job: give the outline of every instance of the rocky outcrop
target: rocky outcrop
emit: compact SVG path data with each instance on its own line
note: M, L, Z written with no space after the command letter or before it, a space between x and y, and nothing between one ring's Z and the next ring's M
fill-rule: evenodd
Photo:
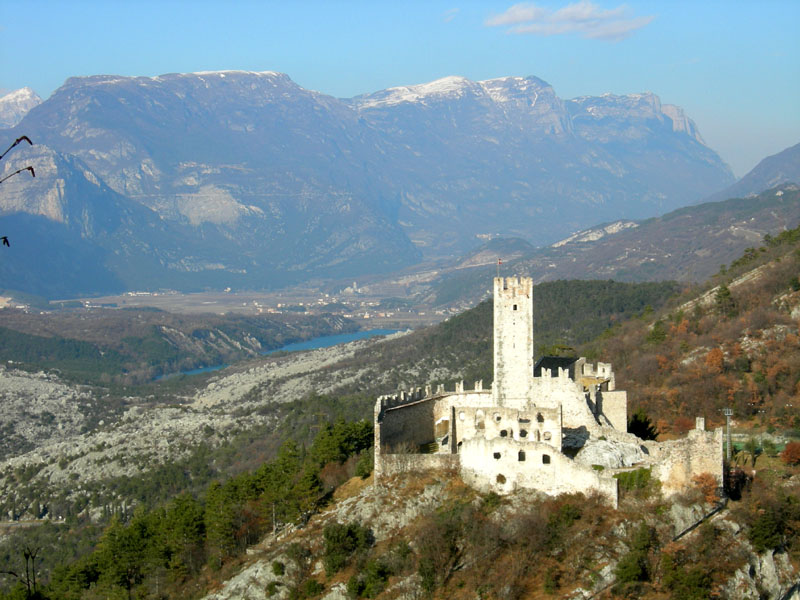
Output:
M726 583L724 590L725 597L734 600L759 600L763 598L768 598L776 600L800 600L800 579L791 564L786 553L768 551L762 554L751 554L746 565L739 569L731 579Z
M607 468L615 468L630 467L643 462L647 458L639 444L629 443L613 440L603 440L591 438L587 441L575 457L575 462L588 466L598 465Z

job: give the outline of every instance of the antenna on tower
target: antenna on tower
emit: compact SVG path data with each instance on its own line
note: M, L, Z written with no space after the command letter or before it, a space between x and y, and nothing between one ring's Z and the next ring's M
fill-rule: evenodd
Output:
M730 418L733 414L733 410L730 408L724 408L722 412L726 418L726 459L728 463L730 463L732 454L731 447Z

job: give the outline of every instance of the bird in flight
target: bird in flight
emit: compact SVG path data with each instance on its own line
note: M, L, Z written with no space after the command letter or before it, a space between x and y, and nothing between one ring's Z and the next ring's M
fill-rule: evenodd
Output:
M0 156L0 160L12 149L20 143L20 142L24 141L28 142L29 145L33 145L30 139L25 135L23 135L15 140L13 144L4 152Z
M29 166L20 169L0 179L0 183L1 183L14 176L25 171L29 171L34 178L36 176L33 166Z
M7 236L2 236L1 238L0 236L0 240L4 246L10 247L10 244Z

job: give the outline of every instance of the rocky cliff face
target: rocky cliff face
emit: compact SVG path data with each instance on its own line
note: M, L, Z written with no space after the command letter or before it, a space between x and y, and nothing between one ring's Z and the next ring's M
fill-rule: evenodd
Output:
M654 94L561 100L547 83L534 77L510 77L478 82L457 77L341 100L302 88L281 73L231 71L142 77L95 76L70 79L45 102L31 109L8 138L24 133L44 148L38 155L16 150L5 162L6 171L39 159L38 173L52 184L32 186L18 178L0 201L2 215L34 215L65 226L64 215L82 210L86 222L98 219L81 205L81 193L65 184L74 176L99 189L105 212L136 210L169 235L151 240L150 225L137 224L112 244L85 229L81 239L116 258L102 263L118 279L123 271L151 287L268 287L319 276L349 276L386 271L418 261L421 256L449 256L475 246L490 233L513 234L537 242L550 242L599 221L648 216L689 202L729 183L733 176L716 154L704 145L692 122L676 107L664 107ZM147 239L151 247L137 252L143 261L161 266L145 277L140 264L115 250L135 238Z

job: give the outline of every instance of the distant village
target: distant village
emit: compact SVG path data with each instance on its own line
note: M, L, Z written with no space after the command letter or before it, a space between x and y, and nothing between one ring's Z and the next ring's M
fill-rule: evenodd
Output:
M406 327L420 327L440 322L471 307L467 304L438 307L417 304L403 295L390 295L400 290L374 290L367 286L361 287L355 281L333 293L311 288L301 288L269 292L236 292L229 288L219 291L186 294L175 290L143 291L129 291L119 295L91 298L53 300L47 305L36 305L9 297L0 297L0 310L7 309L42 313L63 310L85 309L90 310L133 308L147 309L152 308L173 312L262 315L297 314L319 315L334 314L371 326L396 325Z

